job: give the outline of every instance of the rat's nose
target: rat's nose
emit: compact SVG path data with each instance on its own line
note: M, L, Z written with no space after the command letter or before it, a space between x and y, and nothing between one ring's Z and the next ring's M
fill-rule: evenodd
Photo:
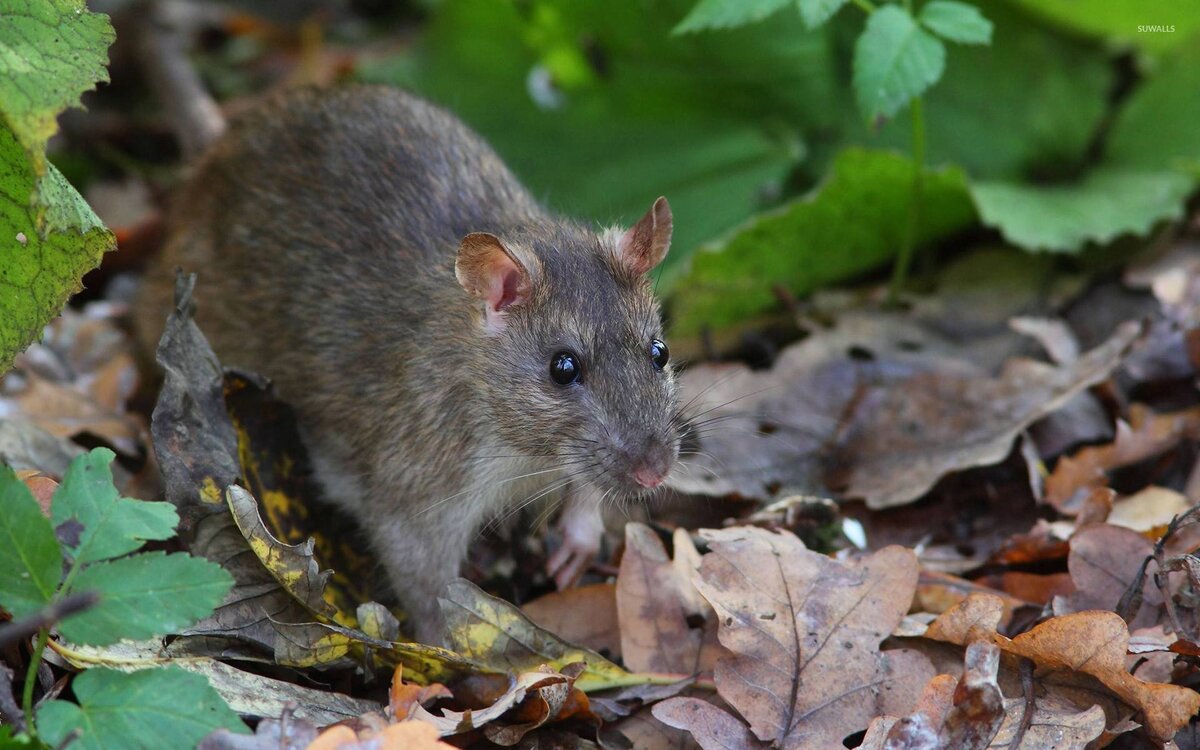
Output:
M632 473L633 480L639 485L647 489L651 489L660 486L665 479L667 472L657 469L647 464L643 464L636 467Z

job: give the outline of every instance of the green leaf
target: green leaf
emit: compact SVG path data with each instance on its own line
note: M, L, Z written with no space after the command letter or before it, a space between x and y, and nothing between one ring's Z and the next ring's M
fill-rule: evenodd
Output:
M853 83L860 108L869 121L891 116L938 81L945 67L945 48L939 40L921 28L907 11L896 5L887 5L872 13L862 34L855 45Z
M1044 178L1076 173L1105 114L1114 79L1109 59L1101 49L1053 33L1001 1L981 5L996 28L991 46L964 46L953 49L942 80L924 96L928 163L953 163L962 167L975 179L1019 181L1034 173ZM875 148L911 149L911 123L903 117L887 122L878 133L868 132L859 113L847 105L845 122L861 134L849 134L852 141ZM838 18L838 30L846 31L855 18L848 14L844 25Z
M700 0L691 11L674 29L673 33L679 34L709 29L727 29L758 22L773 14L790 4L793 0Z
M149 552L111 561L95 563L83 569L72 582L71 591L97 591L102 597L97 606L61 624L58 631L70 642L89 645L107 645L122 639L138 639L178 632L211 613L233 586L233 578L217 564L182 553Z
M90 669L76 676L71 686L79 705L62 700L53 700L40 707L37 713L38 732L53 746L60 746L71 732L78 729L82 734L69 745L72 750L191 750L210 732L223 728L248 735L249 730L202 676L189 673L176 666L125 673L105 668Z
M1010 0L1018 5L1063 29L1109 40L1117 47L1134 46L1153 52L1164 52L1196 45L1196 36L1200 31L1200 3L1157 0L1134 2L1127 0L1088 0L1085 5L1076 0Z
M811 29L819 27L833 17L849 0L797 0L801 16L806 26Z
M62 570L62 553L49 520L45 518L32 494L9 467L0 464L0 606L17 618L31 613L48 603L59 586Z
M932 0L921 9L918 17L920 23L946 40L965 44L990 45L993 29L992 25L975 6L953 0Z
M829 35L806 31L797 12L780 12L767 24L750 25L717 34L671 36L671 29L695 4L694 0L658 0L651 4L584 0L521 4L483 0L441 3L426 30L415 67L375 66L361 72L366 79L405 85L449 107L486 138L534 194L552 208L585 221L630 224L644 214L656 197L664 194L671 200L676 231L664 270L680 262L702 242L724 232L768 204L803 152L799 129L825 130L839 123L840 112L821 103L837 101L837 84ZM570 88L550 70L563 44L575 45L594 68L591 84ZM546 158L547 144L553 144L554 159Z
M33 174L40 181L48 172L45 151L46 142L57 130L56 118L63 109L79 105L80 94L93 88L97 81L107 81L107 49L116 37L107 17L87 11L84 0L7 0L0 8L0 117L19 143ZM48 226L55 230L74 228L76 224L56 224L52 217ZM53 205L53 198L40 189L40 205Z
M677 282L670 306L673 334L690 335L706 326L721 327L777 306L773 285L781 284L797 296L882 265L894 256L902 242L913 179L913 162L901 154L852 148L840 153L824 183L803 197L751 219L728 236L696 253L686 274ZM970 225L974 219L961 169L926 170L923 177L924 212L917 244L922 244Z
M1192 190L1193 180L1187 175L1168 172L1139 172L1102 167L1077 184L1042 186L1003 182L972 183L970 191L984 223L998 228L1008 241L1028 250L1058 252L1077 252L1089 242L1104 243L1126 233L1145 234L1160 220L1181 218L1183 211L1182 202Z
M1200 160L1200 43L1186 48L1162 61L1160 68L1135 90L1118 114L1113 124L1105 156L1106 162L1125 167L1145 169L1178 169L1194 171Z
M70 550L77 565L125 555L138 549L147 541L167 539L174 535L179 518L171 503L144 501L121 497L114 486L110 465L116 454L105 448L98 448L73 460L53 498L52 513L55 528L72 517L84 527L77 546Z
M30 204L37 176L10 128L0 126L0 373L7 370L16 354L40 336L44 325L61 310L70 295L82 288L81 279L85 272L97 266L103 253L115 248L115 240L83 200L51 164L46 167L43 195L49 202L49 232L41 233L36 209Z

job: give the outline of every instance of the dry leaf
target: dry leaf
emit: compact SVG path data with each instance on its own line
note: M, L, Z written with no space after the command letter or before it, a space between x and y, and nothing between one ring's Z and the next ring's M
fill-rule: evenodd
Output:
M670 699L654 705L651 710L654 717L670 727L688 731L703 750L753 750L770 747L767 743L759 741L743 722L723 709L701 699L688 697Z
M1156 414L1144 406L1135 404L1130 409L1129 421L1118 422L1115 439L1109 444L1083 448L1073 455L1060 458L1054 470L1046 480L1044 501L1063 514L1073 515L1078 511L1082 501L1094 487L1106 487L1108 481L1106 472L1141 461L1170 449L1185 437L1195 440L1200 434L1200 406L1176 412Z
M674 539L677 559L687 562L678 566L668 556L662 543L651 528L639 523L630 523L625 526L626 545L620 568L616 590L623 658L627 666L635 672L690 674L711 670L720 651L716 641L716 620L711 608L700 595L692 581L694 570L690 567L699 556L686 532L678 529Z
M927 638L963 645L980 640L991 641L1007 654L1032 660L1038 667L1037 679L1044 687L1082 707L1102 702L1106 690L1109 696L1106 708L1110 723L1121 719L1112 703L1113 699L1140 712L1147 730L1156 738L1167 739L1183 726L1200 707L1200 694L1189 689L1170 685L1146 683L1129 674L1125 668L1126 651L1130 636L1124 621L1114 613L1105 611L1087 611L1053 618L1010 640L994 632L1003 608L1001 601L986 595L972 595L960 605L940 616L926 631Z
M502 672L522 673L547 665L560 669L575 663L584 663L587 669L578 681L582 689L597 689L616 684L629 684L630 673L593 651L570 644L553 634L538 627L514 605L487 594L465 579L457 579L449 584L439 599L446 627L447 640L451 649L464 657Z
M425 704L441 698L451 698L452 694L449 689L439 683L434 683L427 685L419 685L403 682L403 667L397 667L394 672L389 693L388 716L397 721L401 721L410 718L416 706Z
M1081 529L1070 539L1071 549L1068 559L1068 566L1076 591L1067 597L1054 599L1054 610L1057 615L1088 610L1116 610L1137 578L1141 576L1140 606L1127 614L1131 628L1149 627L1158 623L1163 614L1161 593L1153 579L1153 568L1143 569L1144 562L1153 552L1153 544L1142 535L1127 528L1105 524L1096 524Z
M616 586L611 583L598 583L551 592L527 603L520 609L540 628L556 634L565 640L608 655L615 659L622 658L616 599Z
M806 549L794 535L747 527L701 532L712 548L702 561L697 587L718 612L720 641L732 654L719 660L714 674L720 696L743 715L758 738L788 748L826 748L861 729L880 713L907 713L918 688L934 674L926 658L911 652L879 652L879 644L897 626L911 605L917 578L917 560L910 550L892 546L848 565Z
M456 750L453 746L439 741L438 729L426 722L410 720L390 725L380 731L357 732L347 726L335 726L323 731L305 750Z

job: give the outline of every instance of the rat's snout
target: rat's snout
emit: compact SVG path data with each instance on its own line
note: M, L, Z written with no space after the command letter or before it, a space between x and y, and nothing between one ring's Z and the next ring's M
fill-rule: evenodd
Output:
M639 486L646 489L652 489L661 485L669 474L675 459L675 450L672 446L656 441L648 440L631 462L630 478Z

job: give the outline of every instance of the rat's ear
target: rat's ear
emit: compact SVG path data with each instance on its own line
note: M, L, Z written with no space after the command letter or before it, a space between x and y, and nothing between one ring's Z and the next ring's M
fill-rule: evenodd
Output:
M489 327L497 330L503 327L505 310L511 306L527 301L532 287L529 271L503 243L499 238L489 233L478 232L469 234L462 239L455 264L455 274L461 286L469 293L485 302L486 308L486 320Z
M644 274L658 265L666 255L669 249L672 232L672 213L666 197L659 197L645 215L619 238L617 245L617 257L620 263L637 275Z

